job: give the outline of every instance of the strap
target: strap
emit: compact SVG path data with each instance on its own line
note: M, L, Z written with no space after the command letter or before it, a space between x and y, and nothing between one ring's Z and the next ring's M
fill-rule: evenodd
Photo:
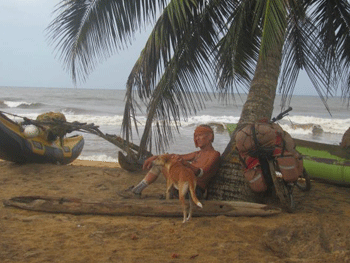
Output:
M282 137L282 149L281 156L284 156L284 153L286 149L286 143L284 139Z
M251 124L251 129L253 137L254 142L257 148L257 150L260 146L260 145L257 139L256 132L255 124L253 124L252 126Z
M248 167L245 161L240 154L238 154L240 161L244 166L246 170ZM238 151L238 150L236 147L237 151Z

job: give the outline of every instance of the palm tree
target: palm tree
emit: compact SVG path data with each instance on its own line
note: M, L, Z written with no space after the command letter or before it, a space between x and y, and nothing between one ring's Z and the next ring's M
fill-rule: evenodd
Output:
M126 46L136 31L152 21L155 25L146 43L127 80L123 130L124 138L129 142L132 138L132 127L138 128L136 119L139 103L144 103L147 107L147 120L136 158L140 160L145 150L152 150L152 140L158 147L155 151L162 151L172 140L174 132L180 123L180 117L187 118L189 114L195 113L202 108L211 91L218 91L223 95L239 91L239 87L247 87L248 96L239 121L239 125L264 117L271 118L276 91L282 92L282 106L288 105L300 70L305 70L326 107L327 96L332 95L341 84L342 98L349 98L349 83L348 64L350 60L349 37L350 10L348 1L336 0L166 0L62 0L56 11L57 16L48 27L50 40L56 44L65 65L70 72L74 81L78 79L84 80L102 58L108 57L115 51ZM248 199L250 195L242 179L232 140L223 154L224 164L213 191L217 198L231 199L245 191ZM239 185L234 191L232 184Z

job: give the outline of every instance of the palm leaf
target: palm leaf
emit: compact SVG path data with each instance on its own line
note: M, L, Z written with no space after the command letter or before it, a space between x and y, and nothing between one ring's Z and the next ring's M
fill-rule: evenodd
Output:
M234 7L228 19L226 32L223 32L224 36L220 41L218 45L217 65L216 67L217 71L218 87L224 94L229 91L234 92L234 90L228 90L241 85L248 87L254 72L259 51L260 43L260 38L261 32L257 27L253 28L252 22L253 18L251 10L254 9L255 1L242 1ZM259 32L251 32L255 30ZM239 89L235 90L239 93Z
M174 54L170 61L164 61L161 63L154 63L155 59L151 52L161 52L156 49L163 46L154 41L156 35L168 38L172 32L164 27L163 22L170 20L165 18L166 16L175 17L172 12L173 8L167 8L156 23L156 27L152 32L150 37L131 73L128 80L128 90L127 105L124 112L132 112L135 108L132 102L136 100L131 97L135 94L130 90L135 89L137 93L146 104L150 106L147 111L147 120L140 146L143 149L152 145L152 138L156 138L157 151L162 151L169 143L173 137L173 130L179 127L181 116L186 119L189 113L193 113L204 107L204 99L209 99L207 86L212 82L212 78L213 66L211 65L213 58L213 50L217 40L212 21L223 21L216 15L213 19L212 8L206 6L196 5L201 7L193 10L186 17L191 20L186 23L181 23L184 27L177 30L182 33L171 43L174 48ZM126 138L130 138L132 121L130 119L131 115L127 114L123 120L123 131ZM147 72L156 71L160 71L160 64L166 68L158 84L152 89L153 85L156 81L156 76L152 75L147 75ZM152 60L151 71L149 68L150 63L145 63ZM152 122L155 128L152 136ZM181 19L185 19L184 15ZM134 125L138 124L134 121Z
M328 80L329 76L327 68L325 65L325 57L322 51L322 43L318 36L318 30L306 15L306 9L295 6L290 6L289 12L288 25L285 42L283 53L281 75L280 73L279 90L282 94L282 107L290 103L291 96L292 96L297 78L301 69L305 70L327 109L329 111L325 96L324 90L330 89Z
M132 0L125 1L117 0L62 0L55 11L57 16L50 24L47 29L50 44L54 44L57 51L61 53L60 58L71 75L74 81L78 79L85 80L88 74L95 68L96 64L108 58L116 51L126 47L130 43L135 32L141 27L156 17L156 11L158 7L163 8L167 1L165 0L144 0L140 1Z
M326 63L332 84L334 88L330 94L332 95L336 93L336 89L341 85L342 97L344 98L350 94L349 84L350 80L349 62L350 62L349 42L350 18L350 6L348 1L340 0L332 0L328 1L319 1L312 15L316 25L320 30L319 38L321 38L323 43L323 52L326 57Z
M271 47L275 47L280 45L284 39L286 27L287 25L286 21L287 13L287 1L285 0L278 1L272 0L257 0L255 11L255 16L254 23L258 26L261 20L261 26L262 34L261 38L260 55L263 59L271 48Z

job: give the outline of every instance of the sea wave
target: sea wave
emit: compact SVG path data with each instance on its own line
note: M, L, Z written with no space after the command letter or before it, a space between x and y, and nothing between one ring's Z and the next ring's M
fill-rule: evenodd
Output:
M0 108L4 108L8 106L3 102L5 101L0 100Z
M3 101L3 104L10 108L14 108L31 109L36 109L40 108L44 106L44 104L42 103L34 102L36 103L21 101Z
M187 122L184 121L184 123L186 123L189 125L210 124L220 124L233 123L237 123L239 119L239 117L235 116L218 116L205 115L201 115L197 116L189 117Z
M343 134L350 126L350 118L348 119L322 118L309 116L289 116L279 122L283 129L292 134L298 134L305 135L314 134L317 132L335 134ZM75 108L66 108L61 112L64 113L68 122L94 123L94 124L99 126L110 127L114 126L119 128L122 124L123 119L123 115L104 115L78 114L79 111L83 112L85 111ZM210 124L215 130L215 132L221 132L226 129L226 123L237 123L239 120L239 116L227 116L198 115L196 116L192 116L188 118L182 118L180 128L193 130L195 126L202 124ZM144 115L137 118L138 126L141 130L145 125L147 119ZM26 114L21 114L21 116L36 120L38 113L28 113ZM20 117L16 119L20 121Z
M339 134L343 134L350 126L350 119L342 119L320 118L308 116L288 116L289 121L285 119L282 125L281 123L282 128L291 133L309 134L314 133L315 127L319 127L323 132L328 133Z
M111 116L85 115L73 114L69 114L65 113L66 120L69 122L75 122L75 121L83 123L89 123L87 124L94 123L95 125L102 126L119 126L121 125L123 116L119 115ZM22 122L24 117L30 119L35 120L39 114L37 113L30 113L28 114L19 114L16 116L11 116L11 113L8 117L17 122Z
M202 124L209 124L219 129L225 126L226 123L234 123L238 122L239 117L229 116L219 116L221 117L215 116L204 115L200 116L191 117L187 119L181 119L181 127L185 128L189 127L190 128ZM69 114L65 114L68 122L74 121L92 123L96 125L105 126L119 126L122 124L123 116L121 115L106 116L100 115L83 115ZM140 116L137 120L139 127L144 127L146 123L146 117Z
M66 107L68 108L64 108L60 110L60 112L67 116L68 115L81 115L85 114L85 115L89 113L90 111L91 110L80 109L82 108Z
M95 115L97 116L91 115L85 115L65 114L67 121L70 122L76 121L86 123L94 123L95 125L104 126L120 126L122 123L123 116L121 115L107 116L100 115L102 116Z

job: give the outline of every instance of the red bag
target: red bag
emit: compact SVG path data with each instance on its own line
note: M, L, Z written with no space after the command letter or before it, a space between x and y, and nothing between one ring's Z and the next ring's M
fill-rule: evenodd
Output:
M279 156L276 158L279 169L282 174L283 179L287 182L294 182L298 179L299 175L299 171L298 169L296 160L297 160L294 156L290 155L286 156Z
M245 179L249 182L250 188L255 192L263 192L267 190L267 185L266 183L260 166L257 166L251 169L246 169L244 172Z
M267 185L264 177L262 173L261 167L258 159L257 158L247 157L245 161L247 167L244 172L245 179L249 182L250 188L255 192L263 192L267 190Z

